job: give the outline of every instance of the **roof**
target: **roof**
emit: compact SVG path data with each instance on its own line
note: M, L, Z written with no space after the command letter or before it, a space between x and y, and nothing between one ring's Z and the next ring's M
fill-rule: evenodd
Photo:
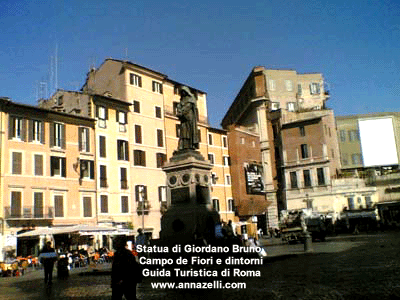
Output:
M372 113L364 114L359 114L343 116L336 116L334 117L338 120L355 119L366 118L377 117L392 116L390 115L400 116L400 112L376 112Z
M69 113L61 112L54 110L25 104L14 102L5 98L0 98L0 103L5 105L6 106L17 106L25 108L54 114L62 116L75 118L78 119L90 121L96 120L92 118Z

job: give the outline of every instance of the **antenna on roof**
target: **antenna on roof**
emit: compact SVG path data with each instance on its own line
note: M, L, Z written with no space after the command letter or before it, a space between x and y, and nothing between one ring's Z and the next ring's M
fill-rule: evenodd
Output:
M128 47L126 47L125 50L125 60L128 61Z
M55 86L55 91L57 91L58 87L58 43L56 43L55 56L55 84L54 82Z

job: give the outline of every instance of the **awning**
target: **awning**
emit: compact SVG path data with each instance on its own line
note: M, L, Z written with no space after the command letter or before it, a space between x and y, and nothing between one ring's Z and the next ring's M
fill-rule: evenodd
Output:
M25 232L17 235L17 237L28 237L44 235L50 235L55 234L56 230L56 228L51 228L43 227L45 228L40 228L30 231Z
M126 229L120 229L112 227L99 226L87 225L73 225L75 226L40 228L19 234L18 233L17 237L28 237L44 235L67 234L91 235L97 235L95 234L102 235L133 235L133 231Z

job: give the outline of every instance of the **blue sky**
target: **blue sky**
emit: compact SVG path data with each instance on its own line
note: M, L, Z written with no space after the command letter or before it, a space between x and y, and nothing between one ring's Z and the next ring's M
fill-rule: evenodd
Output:
M253 67L259 65L269 68L291 68L301 73L322 72L330 88L331 96L328 105L339 115L386 111L400 111L400 1L341 0L331 1L204 1L125 1L59 0L55 1L35 0L0 0L0 96L9 96L13 101L36 105L38 82L47 81L50 91L51 59L58 44L58 87L71 90L80 89L90 65L99 66L107 57L126 59L166 74L170 78L207 92L209 117L212 126L217 127Z

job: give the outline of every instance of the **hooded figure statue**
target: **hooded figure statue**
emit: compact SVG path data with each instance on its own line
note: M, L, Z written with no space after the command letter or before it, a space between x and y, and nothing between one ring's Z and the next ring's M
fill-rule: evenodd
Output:
M180 131L178 149L179 151L188 149L190 150L194 150L199 148L199 135L197 127L198 112L196 103L196 99L188 87L184 86L180 90L181 99L177 107L177 115L181 123L180 126Z

